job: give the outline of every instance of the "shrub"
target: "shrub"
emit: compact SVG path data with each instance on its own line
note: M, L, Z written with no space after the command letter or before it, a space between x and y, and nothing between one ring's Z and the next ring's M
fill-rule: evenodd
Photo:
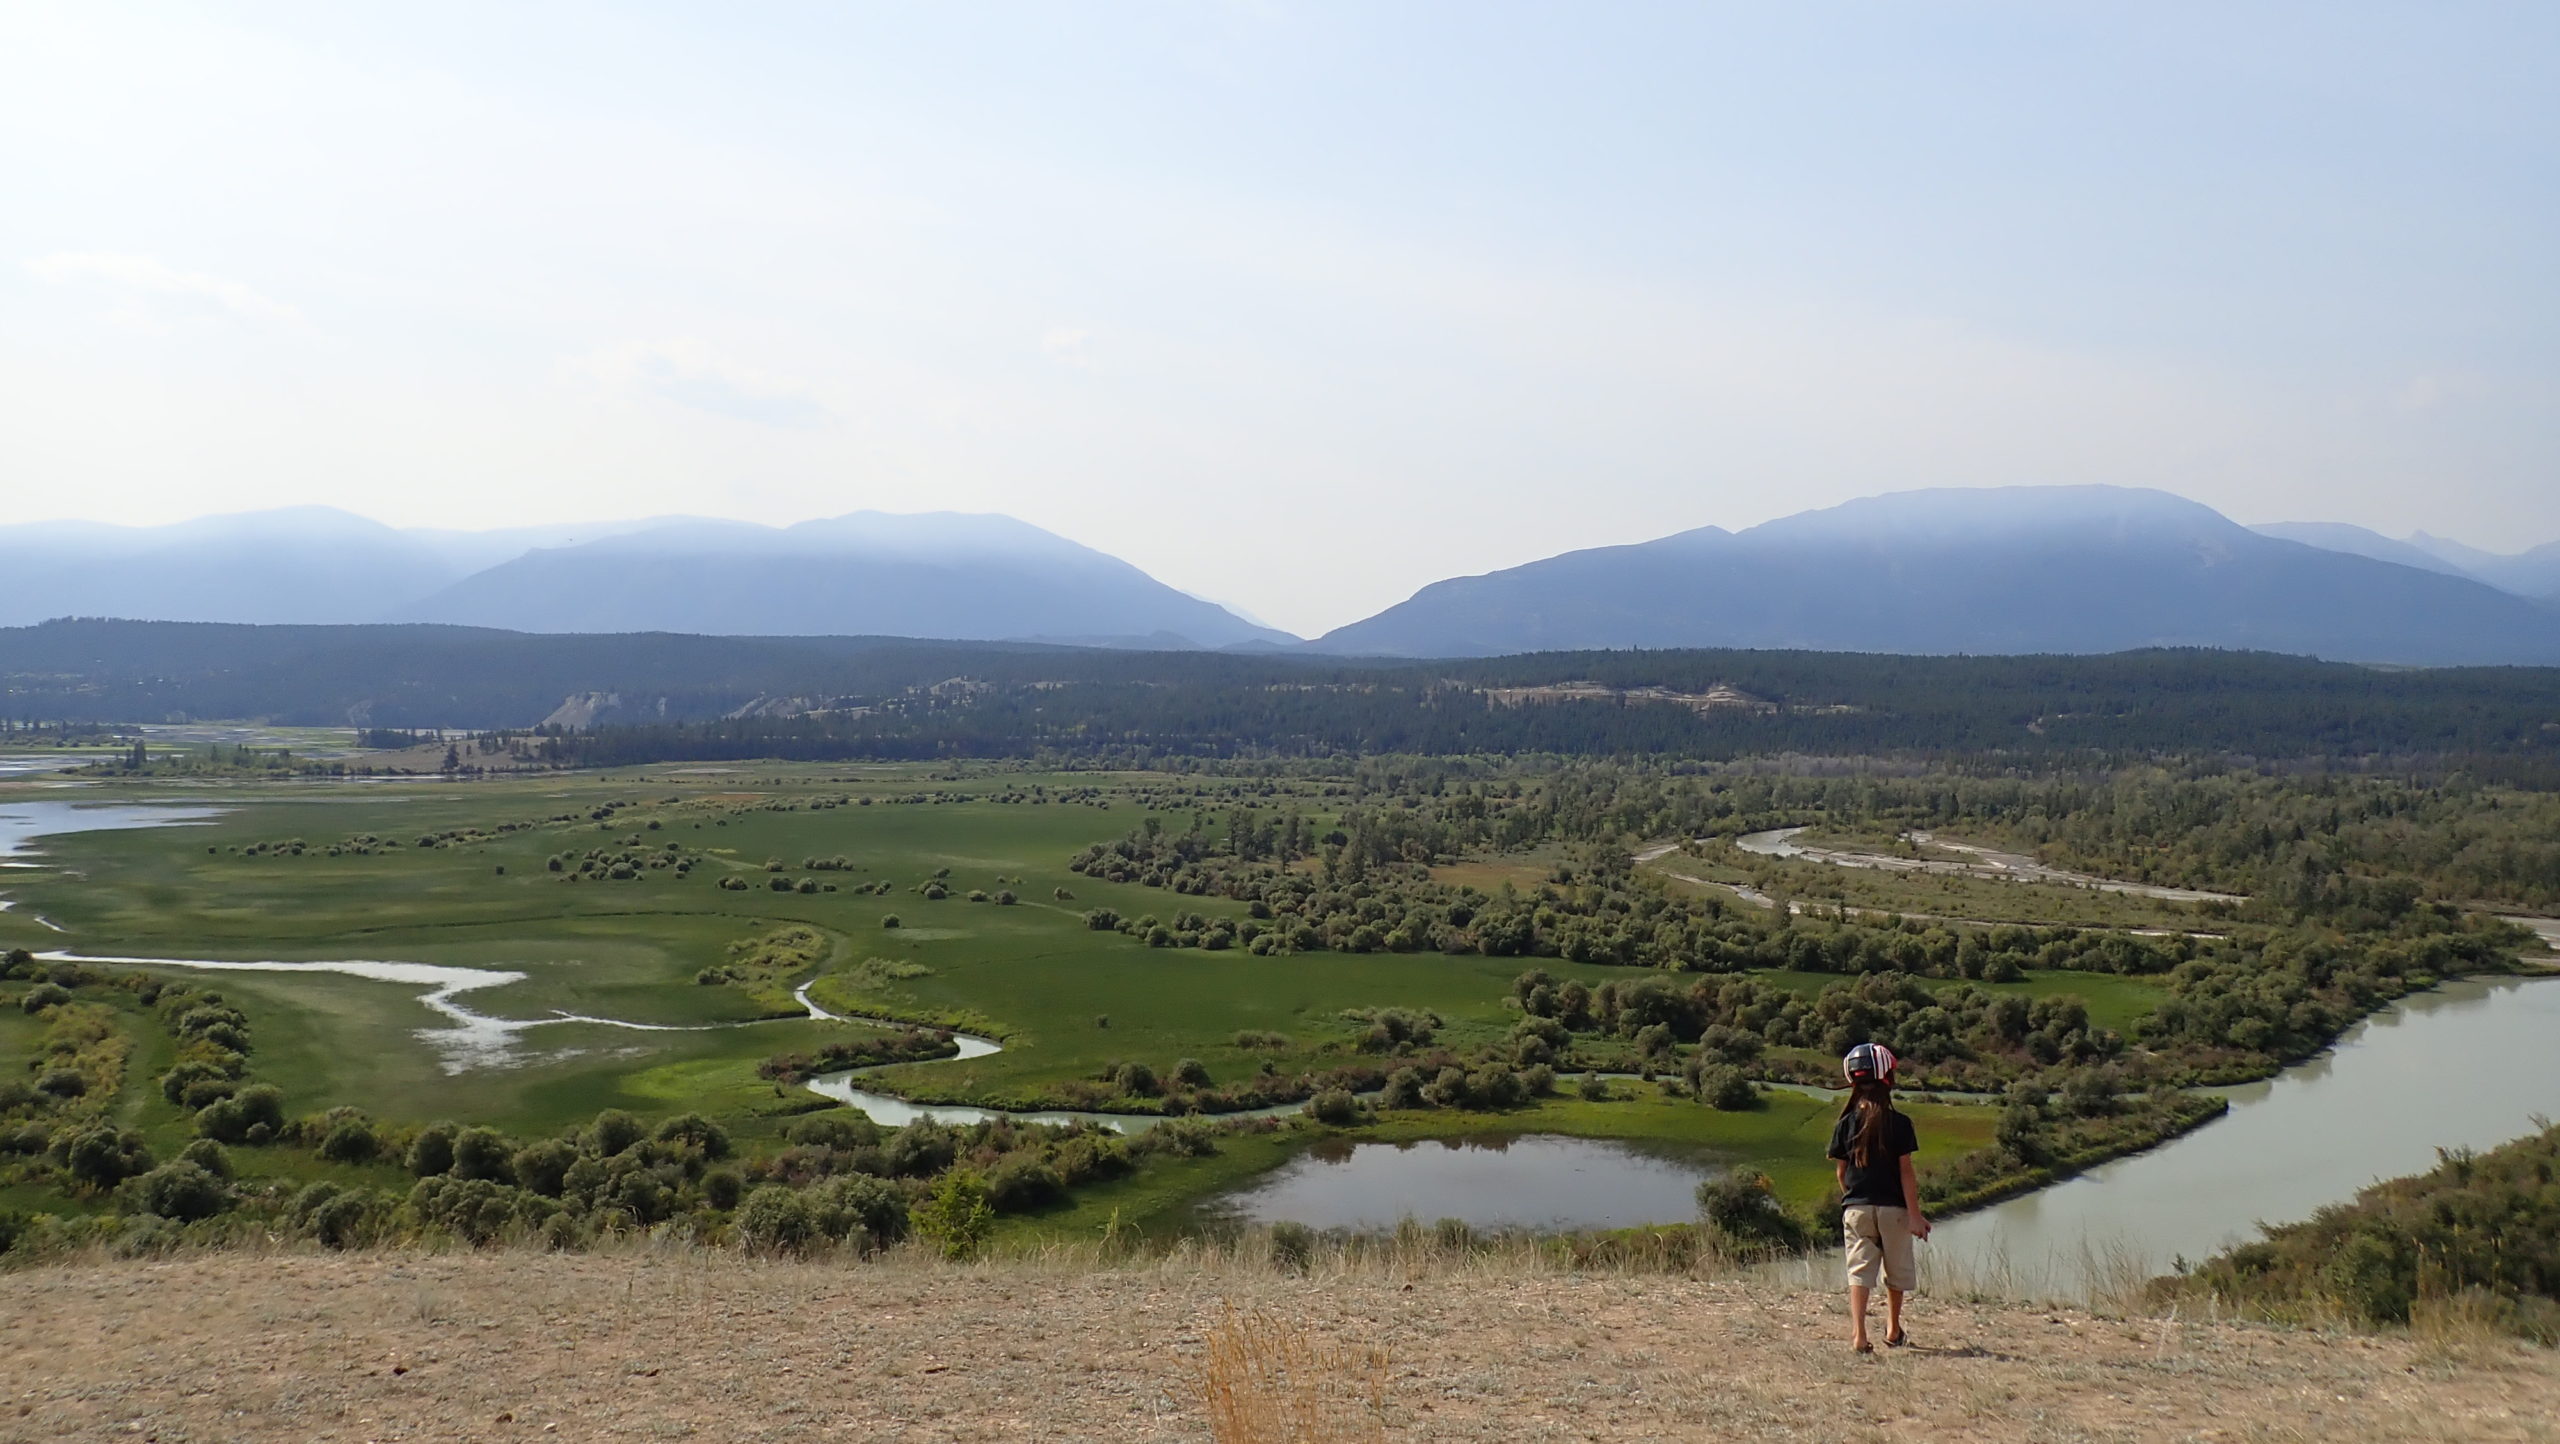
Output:
M848 1112L828 1112L803 1117L792 1122L785 1131L786 1139L795 1145L845 1151L878 1144L885 1131L865 1116Z
M859 1174L835 1179L817 1194L820 1223L829 1235L852 1244L867 1253L904 1239L909 1227L909 1214L906 1202L896 1187L881 1179Z
M1606 1101L1610 1096L1609 1084L1594 1072L1586 1071L1577 1083L1577 1096L1584 1101Z
M229 1097L216 1099L197 1113L195 1123L199 1135L225 1143L263 1145L281 1132L285 1124L281 1092L270 1085L252 1085Z
M161 1077L160 1086L166 1100L198 1111L218 1098L230 1096L237 1088L233 1079L220 1068L209 1062L197 1059L188 1059L177 1064Z
M454 1168L456 1127L448 1123L439 1123L421 1130L414 1139L406 1155L405 1164L412 1177L425 1178L438 1177L448 1173Z
M991 1235L995 1218L985 1183L971 1171L954 1169L944 1175L927 1202L911 1211L911 1224L919 1234L935 1244L944 1258L956 1261L975 1257Z
M1994 1138L1998 1148L2020 1164L2036 1167L2050 1160L2051 1152L2044 1135L2042 1109L2019 1101L2004 1107L1995 1126Z
M224 1181L198 1164L182 1159L143 1173L126 1186L141 1211L180 1222L188 1222L213 1217L231 1206L235 1197Z
M1380 1101L1382 1107L1389 1109L1412 1109L1423 1105L1426 1080L1418 1068L1406 1067L1394 1071L1387 1079Z
M380 1153L380 1140L368 1122L359 1116L342 1119L331 1125L318 1144L318 1152L324 1159L345 1164L362 1164L372 1162Z
M1766 1175L1756 1170L1738 1169L1720 1178L1707 1180L1698 1186L1697 1198L1703 1219L1728 1245L1744 1252L1801 1250L1811 1242L1806 1225L1779 1202Z
M1160 1093L1161 1087L1151 1068L1143 1062L1132 1061L1120 1064L1111 1074L1111 1081L1122 1095L1132 1098L1154 1096Z
M699 1113L687 1113L666 1120L656 1131L654 1137L657 1142L681 1146L696 1152L707 1161L727 1158L732 1150L731 1140L724 1129Z
M1025 1154L1016 1154L999 1162L986 1178L986 1195L991 1206L1000 1213L1019 1213L1030 1212L1063 1201L1067 1195L1066 1184L1056 1168L1039 1158Z
M52 983L44 983L32 988L22 996L20 1003L24 1012L31 1015L40 1013L49 1008L70 1002L73 996L68 990Z
M406 1207L426 1226L447 1231L472 1244L483 1245L543 1226L560 1207L552 1201L493 1180L427 1177L411 1190Z
M647 1137L644 1126L635 1116L623 1110L613 1109L600 1112L587 1129L583 1142L585 1149L599 1157L615 1157Z
M722 1168L708 1171L701 1182L705 1204L716 1210L729 1211L738 1207L745 1190L744 1179L735 1169Z
M34 1086L38 1092L57 1099L68 1099L84 1096L88 1087L87 1079L75 1069L58 1067L46 1071L37 1077Z
M1357 1098L1346 1089L1332 1088L1318 1092L1308 1103L1307 1113L1319 1122L1335 1126L1350 1125L1358 1120L1359 1108Z
M1064 1181L1070 1186L1124 1176L1133 1170L1135 1165L1127 1145L1122 1139L1108 1134L1088 1133L1069 1138L1057 1148L1053 1161Z
M578 1160L577 1151L565 1142L555 1139L533 1143L517 1151L509 1162L517 1186L547 1197L558 1197L563 1192L568 1171Z
M1759 1090L1741 1069L1727 1065L1717 1065L1702 1071L1697 1082L1699 1100L1720 1111L1741 1111L1756 1107L1760 1101Z
M101 1126L74 1135L64 1151L64 1169L74 1182L91 1190L104 1191L153 1168L153 1159L140 1134Z
M899 929L903 924L898 914L892 913L882 916L881 925L884 929Z
M516 1182L512 1165L515 1148L504 1136L489 1128L475 1126L461 1130L453 1140L452 1177L465 1180L486 1180L511 1184Z
M762 1253L789 1254L805 1253L821 1236L817 1214L798 1190L770 1183L751 1192L736 1209L734 1225L739 1243L751 1250Z
M178 1158L201 1168L218 1179L229 1180L235 1176L235 1170L227 1153L220 1144L208 1139L198 1139L181 1150Z
M345 1189L334 1182L314 1182L296 1193L286 1207L285 1220L295 1231L331 1249L348 1249L375 1241L391 1211L391 1201L383 1195L371 1189Z
M1196 1058L1185 1058L1178 1061L1174 1070L1174 1080L1187 1087L1202 1088L1210 1086L1213 1081L1204 1064Z
M884 1155L891 1172L896 1176L922 1178L936 1175L949 1167L958 1155L959 1143L952 1129L928 1120L905 1125L890 1136Z

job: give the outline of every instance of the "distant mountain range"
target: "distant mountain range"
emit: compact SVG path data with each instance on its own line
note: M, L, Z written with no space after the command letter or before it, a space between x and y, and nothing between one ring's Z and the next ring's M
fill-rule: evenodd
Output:
M1128 563L1003 515L861 513L782 528L690 518L476 532L396 529L325 507L251 513L143 529L67 522L0 527L0 627L68 616L263 624L436 623L524 632L909 637L1156 649L1308 650L1347 655L1449 657L1576 649L1721 647L1944 654L2091 653L2150 647L2245 648L2381 664L2560 663L2560 542L2506 557L2420 534L2400 541L2342 523L2288 523L2249 528L2168 492L2108 487L1911 490L1799 514L1736 533L1712 527L1431 584L1403 603L1307 643L1165 585Z
M2496 554L2420 532L2400 541L2352 524L2316 523L2272 523L2252 528L2260 534L2332 550L2478 580L2513 594L2560 602L2560 542L2548 543L2519 554Z
M1909 653L2084 653L2189 646L2275 651L2351 661L2410 664L2560 662L2560 609L2454 573L2430 553L2424 566L2250 530L2203 506L2164 492L2107 486L1905 491L1787 517L1735 534L1713 526L1635 545L1574 552L1491 574L1442 581L1378 615L1327 634L1312 645L1353 655L1462 656L1605 647L1737 647Z
M0 528L0 626L67 616L243 623L445 622L531 632L680 632L719 635L896 635L1171 648L1296 644L1298 640L1160 583L1130 564L1005 516L946 513L900 515L866 512L778 529L737 522L689 519L489 532L401 531L330 508L292 508L141 529L68 522Z

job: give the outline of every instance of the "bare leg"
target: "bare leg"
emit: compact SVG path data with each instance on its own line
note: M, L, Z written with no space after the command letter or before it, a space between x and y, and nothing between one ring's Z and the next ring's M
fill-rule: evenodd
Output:
M1887 1287L1888 1321L1887 1338L1891 1340L1902 1338L1902 1316L1906 1292L1901 1289Z
M1849 1289L1850 1305L1853 1318L1853 1344L1862 1350L1869 1347L1867 1319L1872 1289L1866 1285L1852 1284Z

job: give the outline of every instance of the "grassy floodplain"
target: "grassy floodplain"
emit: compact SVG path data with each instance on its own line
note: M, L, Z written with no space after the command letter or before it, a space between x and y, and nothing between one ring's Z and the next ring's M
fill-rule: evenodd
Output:
M858 1026L809 1018L788 995L798 981L829 1007L962 1026L1002 1038L999 1055L887 1069L876 1086L925 1100L1036 1107L1045 1091L1137 1060L1161 1072L1194 1058L1221 1084L1267 1068L1288 1075L1357 1061L1358 1009L1428 1010L1456 1047L1502 1039L1515 1021L1510 982L1528 964L1595 988L1632 970L1546 959L1323 951L1278 957L1157 947L1085 924L1085 910L1242 917L1243 904L1078 875L1065 866L1078 848L1124 835L1143 814L1176 831L1231 792L1279 790L1321 824L1333 816L1321 784L970 767L742 764L438 781L17 785L13 800L214 805L226 810L201 824L54 835L36 845L42 867L8 874L0 945L110 956L284 961L387 960L516 971L522 980L468 994L472 1009L517 1021L571 1014L656 1028L655 1032L565 1020L526 1034L502 1066L449 1067L420 987L323 973L181 973L249 1015L259 1080L280 1086L296 1114L349 1105L394 1125L453 1120L531 1138L577 1126L603 1109L711 1115L750 1148L771 1142L811 1096L757 1075L760 1060L814 1049ZM1789 1094L1732 1114L1624 1083L1610 1102L1555 1098L1499 1114L1391 1113L1354 1136L1406 1139L1474 1132L1553 1132L1681 1145L1764 1169L1790 1202L1812 1202L1828 1184L1819 1146L1828 1106ZM1315 1133L1292 1127L1229 1140L1213 1158L1168 1160L1011 1226L1074 1232L1185 1221L1194 1199L1285 1160ZM135 1011L135 1057L116 1116L171 1152L188 1138L186 1117L152 1090L149 1050L169 1046ZM2128 1025L2157 990L2144 980L2071 973L1992 986L2034 998L2075 992L2106 1026ZM823 954L806 972L705 985L696 976L786 927L813 930ZM576 880L550 863L591 851L663 860L620 879ZM1969 1148L1989 1140L1991 1109L1930 1109L1932 1134ZM342 1167L284 1154L246 1166L398 1183L391 1164ZM1506 856L1451 868L1479 886L1535 879L1542 862ZM29 1024L11 1019L0 1045L13 1060L35 1044ZM1772 971L1765 979L1808 993L1837 977Z

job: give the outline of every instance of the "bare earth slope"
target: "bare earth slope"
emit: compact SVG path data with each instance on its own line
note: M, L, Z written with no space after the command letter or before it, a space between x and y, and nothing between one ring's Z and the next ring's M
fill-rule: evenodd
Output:
M1384 1427L1326 1436L1435 1440L1604 1440L2549 1439L2560 1433L2560 1364L2551 1353L2495 1343L2461 1350L2457 1363L2413 1341L2162 1320L2119 1321L2015 1307L1923 1304L1913 1323L1920 1349L1857 1359L1842 1344L1834 1299L1764 1284L1614 1276L1495 1277L1462 1271L1305 1278L1176 1263L1117 1269L757 1264L726 1256L585 1257L498 1254L244 1255L46 1267L0 1275L0 1440L523 1440L528 1439L1205 1440L1210 1434L1197 1391L1204 1337L1234 1310L1265 1311L1341 1344L1386 1352Z

